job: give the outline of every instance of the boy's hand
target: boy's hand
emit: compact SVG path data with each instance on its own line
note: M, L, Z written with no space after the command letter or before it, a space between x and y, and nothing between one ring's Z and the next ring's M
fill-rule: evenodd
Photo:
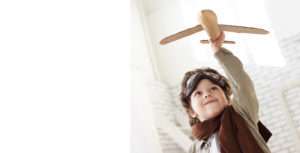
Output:
M217 53L220 49L221 48L225 38L225 35L223 31L221 31L220 35L214 40L210 39L210 41L209 39L211 47L214 53Z

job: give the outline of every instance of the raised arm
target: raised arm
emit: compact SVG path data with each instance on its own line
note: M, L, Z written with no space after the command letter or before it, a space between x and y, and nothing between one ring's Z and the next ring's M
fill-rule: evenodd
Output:
M224 40L224 34L223 31L221 35L217 40L211 41L212 50L213 48L215 58L217 59L220 65L223 69L231 85L233 93L233 102L232 104L239 113L248 118L252 121L256 123L258 120L258 101L255 93L255 89L252 81L246 71L244 70L243 65L239 59L235 56L228 50L222 47L222 43Z

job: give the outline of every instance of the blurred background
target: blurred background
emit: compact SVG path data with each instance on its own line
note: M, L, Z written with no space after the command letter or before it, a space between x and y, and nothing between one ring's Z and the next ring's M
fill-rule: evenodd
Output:
M207 66L214 68L223 73L213 56L208 45L199 44L201 39L208 39L205 32L198 33L163 46L158 43L163 38L169 35L194 26L198 24L197 13L203 9L212 9L217 13L219 23L263 28L270 31L270 35L258 35L225 33L227 40L237 41L234 45L223 45L241 59L246 70L254 82L260 105L260 119L273 133L268 145L273 153L300 153L300 147L300 79L300 21L296 18L300 11L300 2L290 0L282 1L260 0L224 0L220 1L214 0L131 0L131 7L131 125L131 153L186 153L192 142L191 131L186 114L179 100L180 83L185 72L198 67Z

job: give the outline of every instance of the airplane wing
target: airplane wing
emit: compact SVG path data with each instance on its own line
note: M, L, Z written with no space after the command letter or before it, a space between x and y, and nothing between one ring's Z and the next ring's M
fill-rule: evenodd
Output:
M167 37L161 40L160 43L161 44L163 45L173 41L175 41L184 37L191 35L195 33L203 30L203 27L201 25L197 25L195 26L187 29L174 34Z
M230 32L241 33L259 34L268 34L269 32L269 31L259 28L249 27L243 26L227 25L223 24L219 24L219 26L221 29L221 30ZM169 36L161 40L160 43L162 45L164 45L171 42L175 41L184 37L189 36L197 32L199 32L203 30L203 28L200 24L190 28L189 28L185 30L179 32ZM205 43L204 41L201 43Z
M239 26L231 25L219 24L219 27L224 31L232 32L241 33L259 34L267 34L270 32L268 31L263 29L251 27Z

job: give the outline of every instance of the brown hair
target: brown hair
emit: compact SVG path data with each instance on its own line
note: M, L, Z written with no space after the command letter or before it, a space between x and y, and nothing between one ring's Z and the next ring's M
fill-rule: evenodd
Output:
M210 68L199 68L194 70L186 72L182 81L181 84L180 99L183 106L188 114L191 126L200 121L197 119L191 117L189 112L192 110L190 102L190 97L193 92L196 88L201 80L206 79L208 79L213 83L217 85L223 90L225 94L227 99L229 100L232 93L231 88L226 78L215 70Z

